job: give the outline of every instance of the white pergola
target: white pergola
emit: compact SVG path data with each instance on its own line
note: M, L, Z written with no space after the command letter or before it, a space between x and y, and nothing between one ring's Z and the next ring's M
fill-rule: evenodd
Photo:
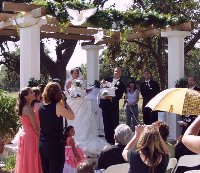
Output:
M95 80L99 80L99 50L103 48L102 44L105 44L119 41L120 36L120 32L115 32L111 37L107 37L98 43L99 44L94 45L94 36L98 31L98 29L90 29L83 27L77 27L71 26L67 29L61 32L61 28L57 24L56 18L50 17L45 17L45 10L39 6L17 3L3 2L3 11L12 11L17 12L21 11L25 12L23 17L17 17L17 15L4 13L0 13L0 35L9 35L18 36L17 27L19 28L20 40L20 88L27 86L30 78L40 79L40 38L43 37L48 38L86 40L91 41L82 44L82 48L87 51L87 85L93 85ZM164 30L157 29L152 27L144 30L133 28L134 33L128 35L128 41L135 39L141 38L152 37L160 33L162 37L168 37L168 88L175 87L175 82L180 78L184 77L184 38L191 35L192 23L190 22L174 27L169 27ZM176 133L177 124L175 120L177 116L168 116L167 121L170 127L170 138L175 139Z

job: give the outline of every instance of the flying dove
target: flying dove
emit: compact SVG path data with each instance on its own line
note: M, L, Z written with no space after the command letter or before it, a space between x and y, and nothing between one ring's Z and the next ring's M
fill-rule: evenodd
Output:
M78 25L84 24L82 23L86 22L87 18L88 18L96 13L97 9L97 8L88 9L79 11L80 10L75 10L68 8L66 8L67 11L71 19L70 21L73 25L77 26Z
M95 40L94 44L99 43L97 42L102 41L104 35L103 31L100 31L96 34L94 34L94 38Z

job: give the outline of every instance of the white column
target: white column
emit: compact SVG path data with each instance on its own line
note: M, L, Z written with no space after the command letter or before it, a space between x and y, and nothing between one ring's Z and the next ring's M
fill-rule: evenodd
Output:
M30 81L30 78L35 78L33 79L39 80L40 78L40 27L48 22L44 19L38 19L32 18L27 20L25 17L23 20L23 18L18 21L14 21L19 25L20 35L20 88L22 88L28 86L28 82Z
M161 36L163 37L167 37L168 39L168 88L174 88L175 86L175 82L181 78L184 77L184 38L191 35L191 33L186 31L171 31L167 32L161 32ZM180 116L180 115L175 116L177 115L170 113L165 113L165 115L164 119L168 124L170 128L169 127L170 130L169 139L175 140L180 133L180 128L178 124L177 125L177 120L179 120Z
M82 46L82 50L83 49L87 51L87 86L91 86L94 85L94 81L97 80L99 80L99 50L104 48L104 46L94 45L85 45L87 46Z

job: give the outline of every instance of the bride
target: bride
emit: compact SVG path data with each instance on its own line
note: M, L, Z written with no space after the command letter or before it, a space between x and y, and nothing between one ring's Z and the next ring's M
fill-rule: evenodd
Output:
M99 109L97 102L97 98L98 92L96 88L95 87L91 89L91 90L87 95L85 88L85 84L83 80L82 75L79 69L80 68L76 68L72 70L71 71L71 77L66 81L65 90L67 97L67 102L72 109L75 115L75 119L73 120L68 120L68 125L72 125L75 129L75 137L76 144L78 144L83 150L86 154L87 155L92 155L90 154L98 155L108 143L104 140L100 138L97 137L98 133L98 129L99 125L98 126L97 116L101 116L99 114Z

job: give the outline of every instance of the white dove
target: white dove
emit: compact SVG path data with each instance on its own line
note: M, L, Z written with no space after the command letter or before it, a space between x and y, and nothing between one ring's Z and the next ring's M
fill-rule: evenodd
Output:
M100 31L96 34L94 34L94 38L95 40L94 44L98 43L98 42L103 40L104 33L102 32L104 31Z
M67 8L66 9L71 19L70 21L72 24L78 26L76 25L80 25L84 23L85 21L86 23L87 18L88 18L96 13L97 9L98 8L95 8L83 10L80 11Z

